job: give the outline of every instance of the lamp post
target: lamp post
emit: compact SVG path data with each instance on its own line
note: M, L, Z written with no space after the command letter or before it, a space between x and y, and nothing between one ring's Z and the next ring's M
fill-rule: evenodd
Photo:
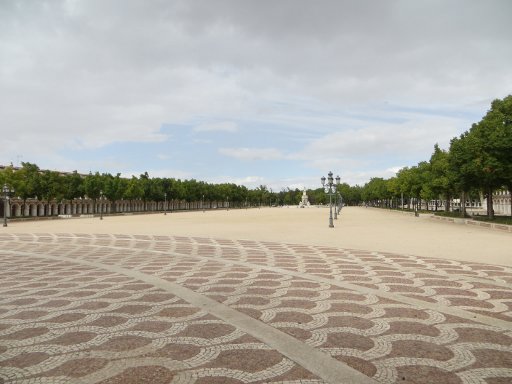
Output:
M340 184L340 180L341 180L339 175L337 175L335 179L336 184L334 187L333 192L335 196L335 202L334 217L337 221L338 218L337 211L337 200L338 202L337 196L339 193L337 192L337 188Z
M226 206L228 212L229 210L229 197L226 197L226 199L227 205Z
M9 195L15 192L14 191L14 190L10 188L9 188L7 184L4 184L2 191L4 195L4 220L3 227L7 227L7 208L9 204Z
M201 206L204 214L205 211L204 202L204 193L202 196Z
M323 176L321 180L322 185L324 188L325 193L329 195L329 207L330 211L329 222L329 227L332 228L334 227L333 221L332 208L332 196L335 192L336 187L335 186L339 185L340 181L340 177L338 175L336 178L336 185L334 182L333 173L329 171L327 179ZM326 181L327 180L327 184Z
M104 191L100 190L100 208L99 206L100 212L100 220L103 220L103 201L104 197L103 192Z
M335 206L334 211L334 219L336 220L338 219L337 208L338 201L337 200L337 195L335 192L334 197L335 197L334 208Z
M164 192L164 215L168 214L167 213L167 192Z

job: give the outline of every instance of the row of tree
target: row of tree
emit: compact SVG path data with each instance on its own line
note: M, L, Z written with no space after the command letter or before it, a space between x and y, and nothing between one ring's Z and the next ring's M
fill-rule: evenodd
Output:
M6 184L15 191L15 196L25 201L33 198L43 201L67 201L80 198L88 198L96 200L102 196L112 202L123 200L137 200L161 202L165 200L184 201L191 202L196 201L217 201L227 202L230 206L293 205L298 204L301 198L302 192L297 189L285 189L279 192L274 192L263 185L253 189L231 183L213 184L195 180L183 180L171 178L151 178L147 172L137 177L126 178L108 173L90 173L84 176L75 171L71 173L65 173L48 170L41 170L35 163L23 162L19 169L12 166L7 167L0 171L0 185ZM325 195L318 193L317 201L321 203L325 202Z
M512 94L502 99L494 100L489 110L480 122L473 124L471 128L458 137L451 139L449 150L443 150L436 144L429 161L422 161L415 166L403 168L391 179L373 178L362 187L351 187L354 202L362 201L387 206L394 206L405 195L408 202L412 201L416 204L421 204L421 201L442 200L446 203L445 209L450 210L450 202L455 196L461 200L461 215L465 215L465 203L468 198L477 198L482 194L487 200L487 213L489 218L493 219L493 193L502 188L512 192Z
M480 122L473 124L470 130L451 140L449 150L443 150L436 144L430 160L421 162L415 166L403 168L391 179L373 178L363 186L351 186L345 183L337 186L345 204L356 205L363 203L389 207L398 206L404 197L409 205L413 202L421 207L421 201L446 201L445 209L450 210L449 203L453 197L460 196L462 202L483 193L487 199L488 217L493 218L492 199L493 192L502 187L512 191L512 95L493 101L490 109ZM36 164L25 162L19 170L9 166L0 172L0 184L6 183L15 189L15 195L23 199L36 198L47 201L83 198L99 199L101 193L112 202L123 200L164 201L163 199L185 201L228 201L230 205L240 206L283 205L296 205L301 201L302 192L297 189L285 189L276 193L262 185L254 190L231 183L214 184L193 180L182 180L171 178L151 178L147 172L138 177L126 178L117 175L93 173L84 176L76 172L66 173L40 169ZM328 198L322 188L307 191L311 204L328 204ZM465 204L461 203L463 216Z

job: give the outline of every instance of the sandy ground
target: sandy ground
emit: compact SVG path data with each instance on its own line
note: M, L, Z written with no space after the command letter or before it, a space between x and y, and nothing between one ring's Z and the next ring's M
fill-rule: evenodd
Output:
M240 209L189 212L143 215L107 216L101 221L97 218L90 218L34 221L26 222L10 222L8 228L0 228L2 232L17 233L112 233L190 236L284 242L302 244L331 246L352 249L390 252L503 265L512 265L512 234L478 227L436 221L424 216L418 218L408 214L377 209L353 207L345 207L338 220L334 220L335 228L328 228L328 208L316 208L300 209L291 207L287 208Z

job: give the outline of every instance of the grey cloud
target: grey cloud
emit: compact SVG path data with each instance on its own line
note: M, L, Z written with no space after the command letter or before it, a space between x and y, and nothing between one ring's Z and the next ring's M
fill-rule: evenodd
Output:
M512 32L506 15L512 13L512 4L507 1L479 2L475 1L451 2L449 6L440 2L397 1L387 2L363 1L280 1L276 2L202 1L142 2L143 1L121 1L52 2L46 3L22 2L18 10L6 15L11 22L5 33L27 48L13 59L32 61L33 66L49 70L60 80L59 66L74 77L86 77L124 75L135 79L143 73L142 83L150 73L160 74L166 70L193 67L208 71L217 68L225 68L233 73L266 68L282 79L276 86L313 93L316 97L339 98L346 101L386 96L408 98L427 93L431 97L440 84L451 97L450 86L459 90L480 77L488 83L506 75L508 71L496 70L504 60L510 61L512 51L507 38Z
M481 110L488 107L488 100L510 92L512 51L511 2L506 0L411 1L407 0L383 1L300 0L274 1L185 0L175 1L98 0L26 1L0 2L0 133L16 132L9 150L16 154L23 150L27 139L45 142L47 152L68 145L95 147L120 140L161 141L168 137L159 130L164 123L175 124L234 120L238 117L264 119L277 124L281 122L303 124L309 118L315 124L328 117L312 117L284 103L269 112L261 108L273 101L299 97L345 111L356 105L362 110L373 103L386 100L407 105L470 105L476 103ZM337 132L320 124L307 129L314 131L325 129L321 137Z

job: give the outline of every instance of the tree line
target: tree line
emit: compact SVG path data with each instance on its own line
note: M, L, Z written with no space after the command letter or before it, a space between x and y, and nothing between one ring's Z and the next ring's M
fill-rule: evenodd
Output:
M204 201L212 201L223 202L235 207L250 206L263 206L294 205L299 203L303 192L298 189L284 189L276 193L263 184L254 189L232 183L213 184L193 179L185 180L170 178L152 178L147 172L130 178L124 178L119 174L101 173L97 172L84 175L75 171L68 173L40 169L38 165L28 162L22 162L20 168L9 166L0 171L0 185L6 184L15 191L14 195L25 201L31 199L48 202L55 201L68 201L81 198L96 200L102 196L113 203L115 213L115 202L122 200L141 200L145 202L179 201L193 202ZM325 202L325 197L321 197L321 202Z
M495 191L501 188L512 190L512 94L502 99L495 99L485 116L460 136L452 139L448 150L443 150L436 144L430 159L413 166L400 169L394 177L387 179L375 177L363 186L350 186L346 182L336 187L346 205L369 204L396 208L404 196L407 204L421 207L422 201L445 201L445 210L450 210L450 201L455 197L461 197L461 214L465 215L465 201L469 198L479 198L481 192L487 199L487 214L493 219L492 196ZM203 181L168 178L151 178L147 172L130 178L99 172L82 175L76 171L68 173L40 169L35 163L23 162L21 168L7 167L0 172L0 184L5 183L16 190L15 195L24 200L35 198L42 201L61 201L87 197L94 200L99 199L101 192L105 198L114 203L120 200L137 200L161 202L165 199L191 202L196 201L222 201L234 206L263 206L296 205L301 201L302 191L288 188L275 192L263 185L253 189L231 183L211 184ZM311 204L326 204L330 200L322 188L307 191Z
M421 162L414 166L400 169L394 177L387 179L374 177L362 187L350 187L355 202L364 202L387 207L397 206L404 195L407 203L421 208L422 201L436 201L441 200L445 202L445 210L450 211L450 201L454 198L460 198L461 215L465 216L465 202L469 199L478 199L482 194L487 200L487 214L490 219L494 219L493 202L493 193L502 188L512 192L512 94L502 99L497 99L492 102L490 108L482 119L461 135L452 139L448 150L443 150L436 144L429 160Z
M231 206L269 206L298 205L302 197L302 191L297 188L293 189L285 188L280 191L274 191L265 185L252 189L232 183L213 184L193 179L185 180L170 178L152 178L147 172L130 178L121 177L119 173L115 175L108 173L91 172L85 175L74 171L69 173L40 169L38 165L28 162L22 162L21 167L17 168L11 165L0 170L0 185L6 184L15 190L15 196L21 198L24 202L28 199L35 199L46 202L57 201L68 201L81 198L99 199L101 195L108 200L114 203L121 200L136 200L160 202L167 200L184 201L189 202L208 201L227 202ZM323 188L307 191L310 204L325 204L329 202ZM350 185L344 184L338 187L349 195Z

